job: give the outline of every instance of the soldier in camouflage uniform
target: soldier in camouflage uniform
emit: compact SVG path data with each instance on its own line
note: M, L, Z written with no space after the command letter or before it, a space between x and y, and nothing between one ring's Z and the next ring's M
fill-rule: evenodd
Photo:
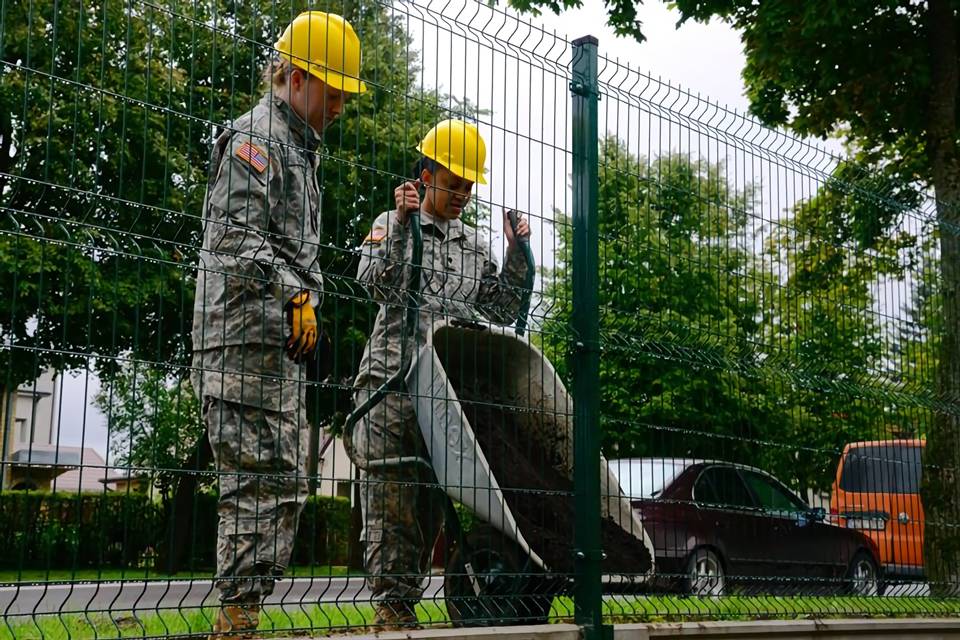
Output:
M488 239L459 219L470 198L474 183L486 184L483 174L485 147L475 126L454 120L437 124L417 149L425 156L418 165L416 181L403 184L395 190L396 210L380 214L363 242L358 276L380 307L355 381L357 405L401 368L401 349L412 349L415 345L402 345L406 310L405 290L412 256L408 213L419 209L424 240L421 307L416 338L422 344L432 323L442 318L509 323L516 319L525 282L526 262L504 213L504 231L509 245L503 270L495 262ZM422 594L421 584L443 521L442 493L434 488L416 485L435 481L417 467L365 468L368 461L397 456L425 455L425 447L408 397L392 393L377 405L347 438L348 453L362 471L361 504L364 518L365 566L369 575L368 584L377 602L377 623L383 630L416 625L414 606ZM521 219L516 236L529 236L530 230L526 221ZM422 209L419 192L421 185L427 187Z
M309 432L305 412L305 360L312 355L319 337L315 309L321 303L322 283L317 257L319 247L320 195L316 175L320 134L340 114L347 96L366 90L359 78L360 43L351 26L339 15L308 11L294 19L275 46L281 56L264 73L270 89L253 110L240 117L215 141L204 208L204 234L197 279L193 328L194 354L193 381L201 400L202 414L217 466L220 493L216 583L222 602L211 638L257 629L261 597L270 593L289 562L300 514L307 494L306 463Z

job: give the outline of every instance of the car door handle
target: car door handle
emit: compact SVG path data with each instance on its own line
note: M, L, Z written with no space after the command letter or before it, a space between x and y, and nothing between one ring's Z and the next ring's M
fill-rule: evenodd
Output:
M898 520L900 523L905 525L909 523L911 519L910 519L909 515L905 512L900 512L898 516Z

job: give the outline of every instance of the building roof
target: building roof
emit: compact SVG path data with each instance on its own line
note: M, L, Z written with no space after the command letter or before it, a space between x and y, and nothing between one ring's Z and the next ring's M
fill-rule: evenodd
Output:
M32 444L26 445L12 452L8 457L8 462L23 465L61 466L76 467L82 464L81 449L74 447L57 447L49 445Z
M79 467L68 471L56 477L53 481L51 489L55 491L72 493L81 492L91 492L102 493L106 490L102 480L112 477L103 457L93 448L65 447L60 446L61 450L67 449L81 452L81 462Z

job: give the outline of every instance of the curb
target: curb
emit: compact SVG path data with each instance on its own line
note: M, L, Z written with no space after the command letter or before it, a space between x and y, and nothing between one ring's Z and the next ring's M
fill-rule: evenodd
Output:
M370 634L348 634L336 637L357 640L444 640L459 638L467 638L481 640L568 640L581 640L582 636L580 626L572 624L547 624L545 625L527 625L473 628L442 628L395 632L382 632ZM291 640L312 640L312 638L304 637Z
M774 638L788 640L846 640L854 638L858 640L868 640L873 638L915 640L960 639L960 619L928 619L924 618L902 619L869 618L865 619L741 621L733 622L700 622L615 625L614 640L644 640L658 638L673 638L692 637L729 640Z
M614 626L613 640L651 640L663 638L702 638L722 640L761 640L765 638L789 640L870 640L875 638L889 640L960 640L960 619L938 619L918 618L894 619L871 618L865 619L809 620L773 620L757 621L620 624ZM453 629L449 628L428 629L404 632L386 632L362 635L356 634L338 636L359 640L444 640L458 638L509 640L582 640L581 628L572 624L542 625Z

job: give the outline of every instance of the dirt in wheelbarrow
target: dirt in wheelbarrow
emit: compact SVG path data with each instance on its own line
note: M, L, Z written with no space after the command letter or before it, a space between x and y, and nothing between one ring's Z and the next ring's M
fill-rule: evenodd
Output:
M472 386L472 388L458 388L457 393L466 418L473 428L486 458L525 539L553 572L569 572L574 569L573 539L576 517L573 495L573 482L551 465L547 453L528 432L520 428L516 420L517 412L496 402L494 395ZM643 545L611 519L605 517L601 526L602 548L608 554L603 569L609 573L634 574L646 572L650 565L649 555Z

